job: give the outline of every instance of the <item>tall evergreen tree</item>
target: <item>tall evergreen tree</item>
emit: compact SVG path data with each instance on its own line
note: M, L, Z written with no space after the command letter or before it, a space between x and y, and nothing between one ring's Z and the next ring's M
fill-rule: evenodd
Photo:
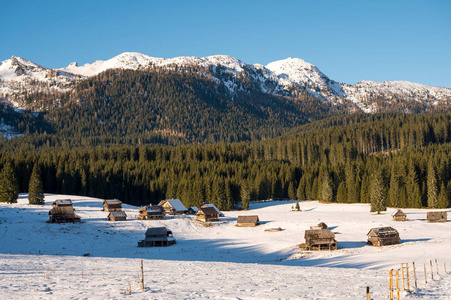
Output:
M427 181L427 203L429 208L437 208L438 206L438 192L437 181L436 172L433 163L432 159L431 159L428 166Z
M333 200L333 194L332 181L328 172L326 171L324 174L324 176L321 187L322 187L321 192L321 200L325 202L332 202Z
M0 173L0 202L17 203L19 193L19 189L18 182L16 175L10 162L8 160Z
M251 197L251 192L249 187L245 182L241 187L240 193L241 197L241 208L245 210L247 210L249 206Z
M43 184L42 183L40 168L36 162L31 173L28 192L29 191L28 197L29 201L29 204L39 205L43 205L45 203L44 198Z
M440 208L447 208L450 204L450 200L449 193L445 186L443 182L442 182L438 199L437 207Z
M386 211L386 196L385 187L383 179L382 171L378 170L375 174L373 174L371 181L370 195L371 205L371 212L377 212L378 214L382 211Z

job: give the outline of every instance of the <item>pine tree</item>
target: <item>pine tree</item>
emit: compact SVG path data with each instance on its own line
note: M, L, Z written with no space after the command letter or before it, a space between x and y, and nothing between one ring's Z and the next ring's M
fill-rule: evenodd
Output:
M247 184L246 183L241 186L240 196L241 194L241 208L245 210L247 210L249 206L251 197L251 192Z
M407 179L407 185L408 207L419 208L423 207L422 206L422 200L419 182L418 176L416 170L415 164L412 161L409 165L409 167Z
M29 195L28 193L29 204L39 205L43 205L45 203L44 198L44 194L42 181L40 173L40 169L37 162L35 164L32 171L29 184Z
M382 172L383 171L379 170L372 176L370 190L371 212L377 212L379 215L381 211L385 211L386 209L386 204L385 185L384 185Z
M337 202L341 203L345 203L348 202L347 199L346 185L345 182L341 182L338 187L337 192L337 197L336 195L337 201Z
M450 204L449 194L443 182L442 183L440 189L440 194L439 192L437 207L440 208L447 208Z
M297 211L301 211L299 203L299 202L298 200L295 206L295 210Z
M427 180L427 203L429 208L437 208L438 206L438 197L436 172L433 164L431 159L428 167Z
M321 193L321 200L325 202L332 202L333 200L333 193L332 182L328 172L326 172L323 179Z
M4 166L0 174L0 202L17 203L19 192L18 180L9 160Z

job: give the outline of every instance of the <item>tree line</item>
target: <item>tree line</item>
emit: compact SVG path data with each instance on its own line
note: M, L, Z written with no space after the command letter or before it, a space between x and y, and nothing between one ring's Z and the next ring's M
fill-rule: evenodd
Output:
M17 176L19 191L27 192L33 168L38 167L44 192L91 196L101 198L118 198L128 204L139 205L158 202L162 199L180 198L186 206L198 206L205 202L212 203L225 210L237 207L247 207L249 201L267 199L315 199L327 202L352 203L372 203L375 212L386 206L444 208L450 204L451 177L451 114L424 114L420 115L382 114L339 117L316 122L297 128L295 133L283 137L253 142L206 144L202 145L154 146L91 147L87 149L24 151L0 152L0 165L2 169L9 163Z

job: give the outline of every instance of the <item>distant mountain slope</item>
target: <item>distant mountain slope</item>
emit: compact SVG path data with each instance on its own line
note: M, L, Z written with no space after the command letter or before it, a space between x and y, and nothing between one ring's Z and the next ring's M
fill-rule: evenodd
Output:
M26 95L35 92L58 92L70 90L81 79L93 76L110 69L121 69L142 70L152 67L160 67L177 71L181 67L197 67L200 73L210 69L213 78L219 84L223 84L229 92L229 96L232 100L236 93L245 91L250 87L245 83L252 82L252 88L268 94L296 97L300 91L306 91L316 97L353 112L360 111L371 113L382 111L391 111L414 112L437 109L442 110L451 107L451 89L397 81L380 83L368 81L362 81L354 85L339 83L329 78L315 66L301 59L291 58L270 63L266 66L255 64L247 64L233 57L225 55L217 55L200 58L183 56L169 59L151 57L140 53L127 52L105 61L97 61L79 66L75 62L64 68L54 70L45 68L21 58L15 56L0 63L0 76L1 84L0 91L5 99L10 101L17 106L30 107L41 110L46 108L32 103L34 99L39 102L39 98L31 99Z

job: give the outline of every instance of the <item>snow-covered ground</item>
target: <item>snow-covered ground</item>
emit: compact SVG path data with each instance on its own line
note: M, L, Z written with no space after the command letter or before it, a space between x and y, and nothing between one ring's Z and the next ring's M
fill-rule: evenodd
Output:
M123 205L129 219L125 222L107 222L107 212L101 211L103 200L77 196L45 195L45 206L28 206L27 195L21 193L18 204L0 204L0 299L111 299L122 298L145 299L192 299L203 298L226 299L364 299L366 286L370 287L373 299L388 298L389 288L388 273L390 269L398 269L401 263L415 263L419 289L415 293L404 297L430 299L451 299L451 274L445 274L444 263L451 273L451 222L432 224L426 222L426 209L405 209L409 222L395 222L391 220L392 208L380 215L370 213L368 204L322 204L315 201L301 202L301 212L290 211L295 201L274 201L251 204L251 211L226 212L221 221L209 226L198 223L190 216L179 216L157 221L136 220L139 207ZM324 221L335 234L340 246L338 251L302 252L298 245L304 242L304 230ZM152 226L166 226L173 231L178 244L165 248L137 248L137 242L143 239L146 228ZM54 200L72 198L77 214L83 219L80 224L48 224L48 213ZM366 245L366 235L371 227L392 226L400 232L401 244L378 248ZM253 228L235 227L237 216L257 214L262 224ZM137 280L142 258L144 262L145 290L140 290ZM424 263L428 269L428 285L424 281ZM433 260L434 280L430 278L430 260ZM282 227L280 232L266 232L265 229ZM131 295L123 293L131 286ZM436 259L440 275L436 275Z

